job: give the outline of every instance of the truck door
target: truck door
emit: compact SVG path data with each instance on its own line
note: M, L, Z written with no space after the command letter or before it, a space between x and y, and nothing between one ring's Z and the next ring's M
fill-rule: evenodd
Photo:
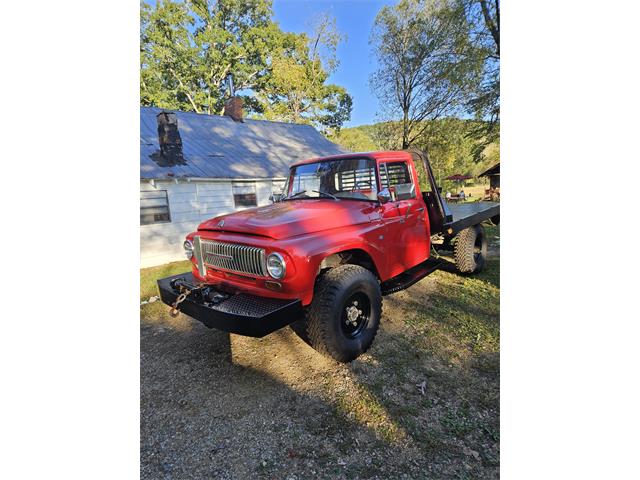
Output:
M379 163L379 172L381 189L388 188L391 194L391 201L381 206L381 220L384 224L385 238L385 245L388 250L387 260L389 269L394 276L426 260L429 256L430 240L425 219L426 214L424 201L418 197L413 173L409 164L403 161L394 161Z

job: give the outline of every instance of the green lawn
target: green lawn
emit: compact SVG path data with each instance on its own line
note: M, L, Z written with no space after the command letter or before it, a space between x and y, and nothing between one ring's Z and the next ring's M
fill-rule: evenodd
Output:
M140 300L148 300L150 296L158 295L156 280L172 275L182 273L187 271L191 271L191 263L187 260L165 264L160 266L142 269L140 271Z
M185 272L191 271L191 262L186 261L175 262L155 267L140 269L140 301L148 300L150 297L159 295L156 282L157 280L168 276ZM159 300L152 303L141 305L141 320L148 323L161 324L166 323L174 325L177 322L184 323L189 321L181 315L179 320L172 319L169 315L169 307Z

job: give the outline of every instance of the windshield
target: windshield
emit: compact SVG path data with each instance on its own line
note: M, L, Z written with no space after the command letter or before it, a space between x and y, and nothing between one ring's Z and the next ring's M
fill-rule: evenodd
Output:
M377 201L376 166L375 161L367 158L351 158L346 159L323 161L300 165L292 168L284 192L287 199L315 198L364 200L365 201Z

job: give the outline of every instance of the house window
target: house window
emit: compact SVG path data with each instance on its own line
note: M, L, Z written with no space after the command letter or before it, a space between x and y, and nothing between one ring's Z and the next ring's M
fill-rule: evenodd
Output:
M170 216L167 192L166 190L157 190L153 191L140 191L140 224L145 225L170 222L171 221Z
M255 182L234 182L232 185L234 201L236 208L241 207L253 207L257 206L257 201L256 186Z

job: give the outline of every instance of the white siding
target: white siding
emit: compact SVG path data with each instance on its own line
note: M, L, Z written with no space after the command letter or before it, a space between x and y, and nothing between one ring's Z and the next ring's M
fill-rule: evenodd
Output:
M140 226L141 267L143 268L185 259L182 246L185 236L196 229L201 222L210 218L237 210L234 205L231 180L227 182L181 181L177 184L173 181L156 181L154 186L145 180L140 182L140 191L159 190L167 190L171 222ZM256 188L258 207L269 204L269 198L276 180L256 181Z
M277 194L284 193L283 190L285 184L285 180L273 180L272 183L272 192Z

